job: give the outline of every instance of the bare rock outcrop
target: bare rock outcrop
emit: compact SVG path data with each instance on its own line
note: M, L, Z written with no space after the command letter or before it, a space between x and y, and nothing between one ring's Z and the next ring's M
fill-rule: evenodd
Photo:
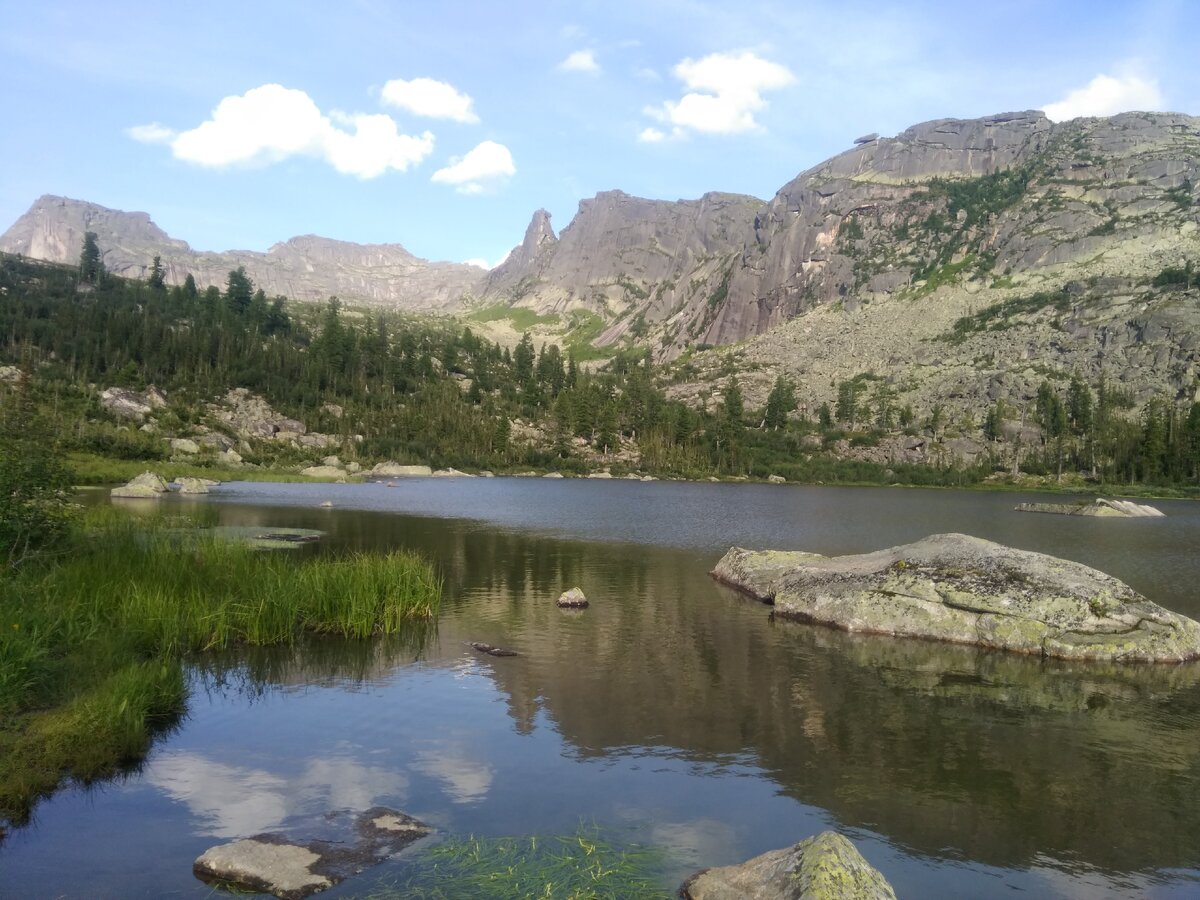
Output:
M776 615L854 631L952 642L1056 658L1129 662L1180 662L1200 657L1200 623L1159 607L1116 578L1081 564L960 534L940 534L906 545L864 554L830 557L803 552L730 550L712 572L715 578L774 605Z

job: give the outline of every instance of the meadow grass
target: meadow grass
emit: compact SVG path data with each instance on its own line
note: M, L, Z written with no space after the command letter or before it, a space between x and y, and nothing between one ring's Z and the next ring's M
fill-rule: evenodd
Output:
M47 565L0 581L0 819L23 822L35 801L69 775L85 781L108 774L143 755L154 733L182 713L186 702L182 662L205 651L237 645L288 644L307 634L360 639L397 632L410 620L432 620L440 602L441 582L429 564L412 553L397 551L383 555L321 556L297 561L294 555L258 551L239 543L184 532L138 528L105 512L80 532L70 553Z

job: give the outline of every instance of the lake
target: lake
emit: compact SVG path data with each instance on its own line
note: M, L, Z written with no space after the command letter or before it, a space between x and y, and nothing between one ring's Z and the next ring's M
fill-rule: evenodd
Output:
M396 485L224 484L206 499L150 501L144 515L187 515L210 524L319 527L328 538L297 553L409 547L427 554L445 577L445 600L437 625L378 642L311 641L295 649L244 651L206 658L192 670L189 715L176 731L159 739L140 769L91 789L67 788L37 807L34 822L0 844L0 897L209 897L212 891L190 873L193 859L214 843L269 830L303 834L329 810L393 805L451 834L514 835L573 832L582 822L665 852L664 897L696 868L733 863L832 827L849 836L903 897L1197 897L1200 887L1200 666L1070 665L966 648L843 633L772 619L769 608L717 585L706 574L730 545L857 553L954 530L1080 561L1119 577L1166 607L1200 619L1200 502L1156 501L1166 519L1108 520L1016 513L1013 506L1038 495L896 489L499 478L397 480ZM388 862L320 896L355 897L404 880L420 856ZM593 602L584 612L558 610L555 597L577 584ZM482 641L517 650L516 658L481 657L465 642Z

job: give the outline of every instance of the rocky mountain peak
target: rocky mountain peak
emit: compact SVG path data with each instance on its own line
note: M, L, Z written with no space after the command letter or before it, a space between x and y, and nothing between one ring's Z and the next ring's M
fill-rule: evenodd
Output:
M145 277L155 256L161 257L167 283L181 284L190 273L200 288L212 285L223 287L230 271L242 265L253 282L269 295L282 295L299 300L322 301L333 295L348 300L414 310L449 311L461 306L465 297L476 292L482 276L476 267L464 264L429 262L413 255L399 244L363 245L306 234L272 246L267 253L234 250L220 253L195 251L184 241L172 239L143 212L126 212L67 198L48 195L39 198L0 238L0 251L61 263L77 263L86 231L95 231L106 269L115 274L135 278Z

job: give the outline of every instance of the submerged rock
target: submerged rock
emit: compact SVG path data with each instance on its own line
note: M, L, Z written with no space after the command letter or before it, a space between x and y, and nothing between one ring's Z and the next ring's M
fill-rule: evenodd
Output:
M519 655L516 651L491 645L484 642L474 641L467 644L478 652L497 657L510 657Z
M708 869L696 874L681 887L680 895L688 900L852 900L897 900L894 891L883 875L870 865L848 839L830 830L786 848L768 852L739 865Z
M159 476L152 472L148 471L139 475L124 485L112 489L110 495L114 498L147 498L156 499L167 493L168 489L166 482Z
M574 587L560 595L556 602L558 607L563 608L574 608L579 609L589 607L589 602L582 590L578 587Z
M203 881L269 893L283 900L296 900L324 890L380 862L433 831L431 827L403 813L377 806L356 817L352 832L339 840L314 840L302 844L292 842L282 835L266 834L212 847L193 863L194 874Z
M852 631L939 640L1065 659L1166 662L1180 662L1200 657L1200 623L1159 607L1117 579L1081 564L960 534L933 535L915 543L864 554L829 557L804 552L729 550L712 573L715 578L774 605L776 614Z
M1088 503L1063 504L1049 503L1022 503L1014 508L1018 511L1045 513L1091 517L1118 518L1163 517L1164 513L1154 507L1123 500L1112 500L1104 498L1098 498Z

